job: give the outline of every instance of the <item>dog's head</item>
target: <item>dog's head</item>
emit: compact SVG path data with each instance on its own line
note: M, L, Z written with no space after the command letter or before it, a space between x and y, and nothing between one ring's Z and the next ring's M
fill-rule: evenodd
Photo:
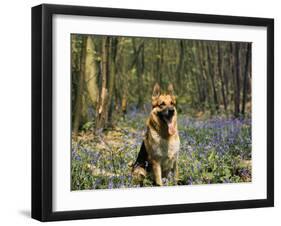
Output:
M174 94L173 84L168 84L168 88L166 93L161 93L161 91L160 86L156 83L153 90L152 99L152 104L153 110L162 122L166 124L168 128L168 133L171 135L175 134L176 132L174 117L176 114L176 107L175 109L176 102L176 98Z

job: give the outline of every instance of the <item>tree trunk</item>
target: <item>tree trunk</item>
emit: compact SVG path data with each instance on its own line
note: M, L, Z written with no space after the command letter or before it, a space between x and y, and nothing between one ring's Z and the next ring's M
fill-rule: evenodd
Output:
M82 49L81 58L80 62L81 62L80 66L79 81L77 89L77 92L75 104L74 120L73 125L73 131L74 135L77 135L79 129L80 123L81 114L82 104L83 104L82 102L84 87L85 68L86 49L87 39L87 38L85 35L82 39Z
M211 83L213 92L213 99L214 105L217 111L219 110L218 99L215 85L214 76L214 72L212 64L210 54L211 56L210 47L207 43L207 53L208 65L208 69L209 75L211 79Z
M190 53L191 65L197 65L195 69L192 68L192 66L189 66L190 74L193 76L189 76L192 78L197 89L198 98L198 102L197 105L199 105L200 110L204 110L202 108L205 101L204 87L202 85L203 78L202 77L203 71L200 57L199 56L198 45L196 45L197 41L192 41L192 45L190 47L189 45ZM194 50L197 49L196 51Z
M101 80L102 85L101 90L99 97L98 108L97 106L96 127L96 131L103 130L106 125L108 121L108 94L107 81L109 76L108 75L108 61L109 43L109 39L107 36L102 38L102 55L101 59L102 63L101 73L102 77Z
M226 100L227 106L229 103L229 98L230 94L229 89L229 77L231 74L231 57L229 55L231 54L228 54L226 59L224 58L224 54L222 54L223 61L224 63L227 59L227 62L223 64L223 72L225 84L224 84L225 86ZM223 53L226 52L230 53L229 52L229 50L227 44L224 44Z
M197 47L198 51L198 59L200 67L201 74L200 72L202 82L201 84L202 90L202 94L204 101L204 108L206 104L206 100L210 105L210 101L211 103L210 99L208 83L207 79L207 75L206 62L204 54L204 47L202 41L198 41L197 43L198 43Z
M98 99L98 95L97 76L96 70L95 55L95 50L92 38L91 36L87 36L86 52L85 67L85 82L87 86L87 89L90 101L91 101L92 107L95 107L97 103Z
M234 43L234 51L235 55L234 59L235 59L234 67L236 68L235 71L235 83L236 87L235 92L235 98L234 115L235 117L239 117L240 113L240 60L239 53L240 47L239 43Z
M110 62L110 72L109 85L109 89L108 102L109 106L108 121L111 126L113 125L112 115L114 108L114 102L115 102L114 98L116 98L114 95L114 90L116 71L116 65L115 60L116 62L117 45L118 41L116 37L111 37L111 41Z
M178 64L176 72L177 80L177 91L180 95L181 94L182 82L183 71L184 65L184 42L185 41L181 40L179 42L179 55Z
M248 87L247 81L249 70L249 66L251 55L251 44L249 43L247 43L246 56L245 63L245 67L243 79L243 92L242 109L241 113L244 117L245 115L245 109L247 94L247 85Z
M143 109L144 100L143 99L143 82L144 64L144 41L142 41L138 46L133 38L133 43L134 61L134 65L131 66L136 67L136 75L138 83L137 89L138 97L137 108L139 109Z
M223 60L221 55L221 51L220 42L217 42L218 62L217 60L218 64L217 63L218 70L218 74L221 80L221 89L223 100L224 108L226 112L227 110L227 104L225 94L224 79L223 72L224 74L223 65Z
M156 69L157 77L157 81L161 88L162 84L162 72L163 60L163 56L162 43L161 39L157 39L157 46L156 63Z
M138 95L139 93L138 99L138 103L137 105L138 109L143 109L144 105L144 93L143 95L144 83L143 85L144 81L143 82L144 78L144 42L142 42L141 47L140 46L141 50L138 59L137 67L138 79L138 84L139 90Z

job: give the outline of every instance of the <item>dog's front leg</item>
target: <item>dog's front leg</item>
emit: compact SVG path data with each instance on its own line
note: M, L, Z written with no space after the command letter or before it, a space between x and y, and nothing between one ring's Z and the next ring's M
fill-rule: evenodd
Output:
M154 176L154 181L156 185L161 186L162 186L162 182L161 167L160 162L156 161L157 160L152 160L152 168Z

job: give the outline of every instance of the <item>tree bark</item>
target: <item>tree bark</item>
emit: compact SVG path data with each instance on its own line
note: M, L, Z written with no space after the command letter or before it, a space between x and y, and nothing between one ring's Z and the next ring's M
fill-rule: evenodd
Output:
M179 60L176 72L177 78L177 92L180 93L181 93L182 85L182 81L183 83L182 79L184 64L184 42L185 41L181 40L179 42L179 57L178 62Z
M82 49L81 58L80 62L81 62L80 66L79 81L77 89L77 93L76 97L75 106L74 118L73 127L73 131L74 135L77 135L79 129L80 123L81 114L83 93L84 89L84 85L85 69L86 48L87 41L87 37L85 35L82 39Z
M239 117L240 113L240 56L239 58L240 47L239 43L234 43L234 51L235 55L234 60L235 58L235 63L234 65L236 69L235 72L236 72L234 76L235 76L235 83L236 87L235 92L235 98L234 115L235 117Z
M103 37L102 42L102 55L101 59L102 67L101 69L102 81L101 80L102 85L99 97L99 101L97 110L96 123L96 131L103 130L106 125L108 121L108 94L107 81L109 76L108 73L108 62L109 42L109 37L105 36L107 37Z
M108 118L108 122L112 127L113 123L112 114L114 109L114 105L115 101L114 98L116 98L114 95L115 80L116 72L116 62L117 47L118 41L116 37L111 37L110 48L111 48L110 55L110 69L109 86L109 90L108 101L109 107Z
M207 100L208 101L210 98L209 96L207 76L206 61L204 55L204 47L202 41L198 41L197 43L198 55L198 62L200 66L200 72L201 70L200 76L202 81L200 85L201 87L202 92L202 96L204 100L204 108ZM210 104L210 101L209 102Z
M202 76L203 71L202 66L200 60L198 48L196 52L195 50L197 45L196 46L197 41L192 41L190 46L188 46L190 59L191 59L191 65L189 66L189 70L191 75L190 77L197 89L198 102L197 105L199 106L200 110L204 110L202 108L205 101L204 88L201 83L202 83L203 79ZM192 69L192 65L196 65L196 67Z
M210 54L211 56L210 47L207 43L207 53L208 65L208 69L209 75L211 79L211 83L213 92L213 99L214 105L217 111L218 110L219 110L218 100L217 93L215 85L214 76L214 72L212 64Z
M246 56L245 63L245 67L243 79L243 92L242 109L241 113L244 117L245 115L245 109L247 94L247 90L248 82L247 82L248 80L249 66L251 55L251 44L249 43L247 43Z
M133 67L137 68L136 69L136 75L138 83L137 89L138 97L137 108L139 109L143 109L144 100L143 99L143 82L144 64L144 41L143 41L138 45L137 45L135 40L133 40L133 44L134 58L134 63Z
M86 52L85 67L85 81L87 88L88 93L90 101L91 101L92 107L96 106L98 99L98 95L97 76L96 70L95 55L95 48L93 42L93 40L91 36L87 36Z
M229 98L230 94L229 89L229 77L231 74L231 59L230 55L232 54L227 54L226 59L222 61L225 61L223 62L227 61L227 62L223 64L223 72L225 84L225 88L226 98L227 106L229 103ZM225 42L223 45L223 53L226 52L231 53L228 51L230 51L227 44ZM223 59L225 58L224 54L222 54Z
M163 58L163 54L162 43L161 39L157 39L157 46L156 63L156 69L157 77L157 81L161 88L162 84L163 86L162 81L162 74Z
M221 55L221 51L220 42L217 42L217 47L218 59L217 63L218 62L217 66L218 68L218 74L221 80L221 93L222 93L224 108L226 112L227 109L227 103L225 95L225 88L224 79L223 72L224 74L223 65L223 60Z

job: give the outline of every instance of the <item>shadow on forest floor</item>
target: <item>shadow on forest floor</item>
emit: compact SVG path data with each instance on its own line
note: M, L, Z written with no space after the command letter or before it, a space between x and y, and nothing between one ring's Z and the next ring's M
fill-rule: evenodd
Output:
M178 124L181 143L181 147L179 157L179 176L184 185L199 184L251 182L251 119L227 119L218 117L204 120L191 118L183 114L179 114L178 119ZM125 119L121 118L116 123L115 127L98 135L94 135L91 128L81 132L77 138L72 140L71 185L72 190L138 187L139 185L133 183L131 175L131 165L136 159L143 137L146 128L145 125L147 114L135 112L128 113ZM173 185L172 178L163 178L164 185ZM152 186L152 182L148 178L144 182L144 186Z

